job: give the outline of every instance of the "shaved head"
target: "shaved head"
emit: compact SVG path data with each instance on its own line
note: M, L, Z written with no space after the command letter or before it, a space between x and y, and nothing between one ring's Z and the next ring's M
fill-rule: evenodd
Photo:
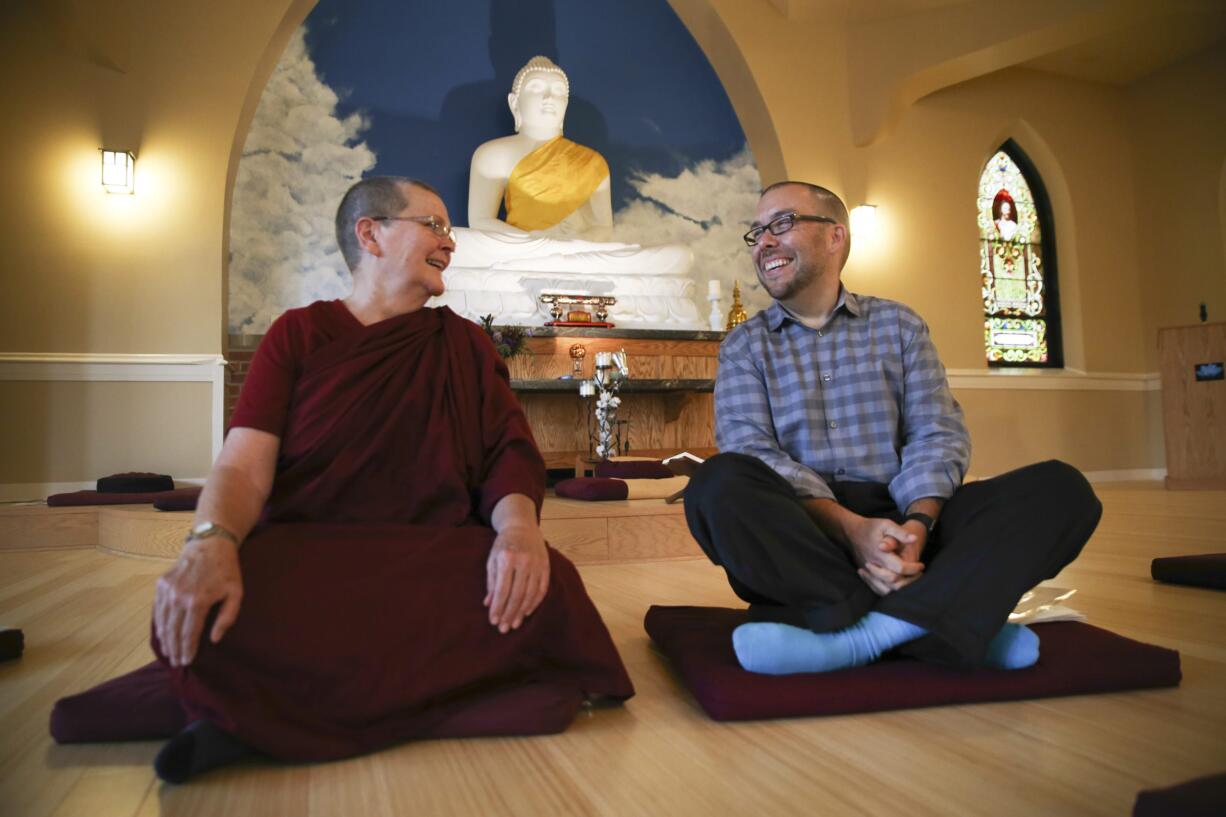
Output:
M373 176L358 181L347 191L338 207L335 221L336 239L350 272L355 270L361 258L361 249L354 231L355 223L364 216L377 217L393 216L404 210L409 204L412 191L416 189L439 195L436 189L427 183L417 179L400 176Z

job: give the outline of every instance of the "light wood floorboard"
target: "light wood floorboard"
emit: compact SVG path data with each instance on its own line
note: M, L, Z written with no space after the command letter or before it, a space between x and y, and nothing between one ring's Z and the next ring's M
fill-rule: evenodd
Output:
M53 701L147 662L148 607L162 562L119 557L91 549L0 552L0 623L23 627L27 637L26 656L0 665L0 816L43 817L158 815L601 815L862 814L1121 815L1129 813L1136 791L1226 769L1226 593L1156 584L1148 578L1153 556L1226 551L1226 492L1167 492L1153 485L1099 486L1107 515L1083 556L1052 583L1080 589L1073 602L1094 624L1182 651L1184 682L1176 689L784 721L720 724L706 719L651 647L641 623L650 603L739 605L717 569L701 560L585 566L580 570L630 670L639 694L623 707L583 713L567 733L553 737L411 743L345 762L304 766L256 764L223 770L184 787L157 784L150 767L157 743L56 747L46 733Z

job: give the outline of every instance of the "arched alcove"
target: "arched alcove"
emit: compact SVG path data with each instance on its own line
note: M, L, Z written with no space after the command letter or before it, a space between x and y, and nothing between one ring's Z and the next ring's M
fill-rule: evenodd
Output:
M755 159L764 173L774 177L783 171L782 152L765 103L751 74L730 33L709 0L667 0L673 10L702 50L727 94ZM223 226L222 264L223 274L223 316L229 316L231 236L235 186L245 143L265 88L294 34L315 8L320 0L293 0L288 6L281 22L265 49L247 90L236 126L228 161Z

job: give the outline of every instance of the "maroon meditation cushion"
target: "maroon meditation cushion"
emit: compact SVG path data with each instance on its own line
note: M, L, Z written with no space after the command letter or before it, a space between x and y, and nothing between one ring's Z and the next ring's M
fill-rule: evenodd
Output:
M202 490L200 486L193 487L182 488L167 492L159 493L153 503L155 509L163 511L195 511Z
M123 494L160 492L174 490L175 486L171 476L146 472L126 472L97 479L96 490L101 493L119 493Z
M134 671L110 680L83 692L56 701L50 719L50 734L59 743L105 742L170 738L187 726L189 717L171 691L166 668L156 661ZM473 691L438 704L439 717L419 738L457 738L552 734L563 731L573 720L583 703L583 695L576 689L544 682L526 682L516 685Z
M672 470L658 461L638 460L597 462L595 466L595 476L600 477L620 479L663 479L675 476Z
M620 479L600 477L579 477L558 482L554 487L557 496L588 501L623 500L627 499L629 492L627 483Z
M1154 558L1151 564L1151 575L1156 580L1176 584L1204 587L1216 589L1226 589L1226 553L1217 553L1176 557Z
M1168 788L1140 791L1134 804L1133 817L1218 817L1226 813L1226 772L1194 779Z
M24 632L18 628L1 627L0 632L0 661L4 661L19 658L24 650Z
M46 500L47 505L53 507L108 505L151 504L168 492L120 493L105 493L89 490L80 491L49 495Z
M707 714L718 721L847 714L928 706L1022 699L1178 685L1181 678L1179 652L1135 641L1080 622L1061 622L1033 625L1040 638L1040 660L1035 666L1021 670L959 669L928 664L905 658L888 658L868 666L833 672L776 676L747 672L737 663L730 636L735 627L748 621L747 610L681 606L652 606L645 617L645 629Z
M156 661L129 673L110 680L79 694L62 698L55 703L50 720L50 734L59 743L98 742L164 739L174 736L188 724L188 718L181 705L171 692L165 668Z

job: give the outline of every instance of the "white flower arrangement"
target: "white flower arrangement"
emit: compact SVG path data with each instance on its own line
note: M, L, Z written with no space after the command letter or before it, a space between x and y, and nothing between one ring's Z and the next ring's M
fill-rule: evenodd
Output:
M629 378L628 360L624 350L614 353L602 352L597 354L595 374L592 382L596 392L596 400L594 415L596 423L594 452L597 459L607 460L618 451L613 438L613 429L616 423L616 412L622 401L616 394L623 381Z

